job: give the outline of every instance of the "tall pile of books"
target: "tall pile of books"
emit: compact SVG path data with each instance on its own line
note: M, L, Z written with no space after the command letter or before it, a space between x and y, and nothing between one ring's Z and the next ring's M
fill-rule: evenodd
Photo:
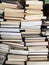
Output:
M25 9L19 9L19 8L18 4L11 3L7 3L3 2L0 4L0 18L1 20L0 25L1 23L0 32L1 37L0 42L0 64L2 65L4 62L5 60L5 64L8 65L13 65L11 64L16 65L33 65L42 64L44 65L45 62L45 65L49 64L48 60L47 62L48 58L48 51L49 53L48 48L48 41L46 41L46 35L49 40L49 29L48 31L49 27L49 22L47 21L48 22L44 21L44 22L42 21L46 19L46 16L43 16L43 1L33 0L26 0L26 4ZM3 19L4 17L4 21Z
M39 62L44 61L48 60L48 50L47 45L48 47L48 41L44 41L46 40L46 37L42 37L41 32L42 34L41 27L43 22L41 21L47 18L44 16L43 15L43 10L42 12L43 8L43 1L36 1L38 0L34 1L33 0L29 1L31 0L26 0L26 5L25 10L26 8L25 13L25 20L21 22L21 29L23 29L22 33L21 31L22 35L22 37L26 40L24 41L26 46L27 46L29 54L28 53L28 58L27 65L29 65L30 62L30 65L32 65L32 64L35 65L36 65L36 61L41 61ZM33 63L34 63L35 64L33 64Z
M24 47L24 43L22 39L22 36L20 30L20 23L22 19L23 21L24 15L24 10L22 9L18 9L18 6L14 4L4 3L6 2L0 4L0 8L4 10L4 21L1 21L0 24L1 22L0 33L2 39L0 39L0 41L1 47L0 52L3 53L9 54L7 55L7 59L5 63L8 64L13 64L24 65L25 64L25 60L26 62L27 60L28 51L24 50L28 48L26 47Z

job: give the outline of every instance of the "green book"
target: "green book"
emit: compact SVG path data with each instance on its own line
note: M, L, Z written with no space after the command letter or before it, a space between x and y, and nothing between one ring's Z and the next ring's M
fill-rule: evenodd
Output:
M49 4L49 0L45 0L45 4Z

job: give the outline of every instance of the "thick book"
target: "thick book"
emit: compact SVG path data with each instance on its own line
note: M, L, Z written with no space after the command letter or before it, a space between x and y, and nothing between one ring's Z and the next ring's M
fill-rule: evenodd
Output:
M20 32L20 30L16 28L0 28L0 32L12 32L16 33Z
M19 7L18 6L17 4L14 4L2 2L0 5L0 9L11 8L15 9Z
M20 25L20 21L2 21L4 22L0 22L2 26L3 25Z
M6 64L10 64L11 65L11 64L20 65L25 65L25 63L23 62L18 62L14 61L16 62L10 61L6 61Z
M43 1L26 1L26 4L30 4L39 5L43 5Z
M21 44L22 40L18 40L20 39L16 40L14 40L6 39L8 40L4 39L0 39L0 42L20 42Z
M16 18L18 17L14 18L16 17L11 17L5 16L4 19L12 21L20 21L24 19L22 18Z
M39 15L43 14L43 12L39 10L26 10L25 13L26 11L26 15Z
M43 10L43 6L39 5L34 5L33 4L29 5L27 8L27 6L25 7L27 11L28 10ZM35 12L34 11L34 13L35 13Z
M17 12L18 13L12 12L5 12L4 16L6 17L10 17L13 18L11 17L16 18L24 18L24 13L19 12L21 13Z
M15 54L24 55L28 55L28 51L22 50L18 50L10 49L10 52L8 53Z
M47 46L48 44L48 42L34 42L30 43L26 43L26 46Z
M8 61L14 61L12 62L17 61L27 61L27 56L20 55L8 54Z
M32 61L34 62L30 61L27 61L27 65L49 65L49 61Z
M6 35L8 36L4 35L1 35L1 38L5 40L15 40L21 42L19 41L23 41L22 40L21 36L14 36Z
M24 9L17 9L5 8L4 12L8 12L17 13L21 13L19 14L24 13Z
M46 16L36 15L29 15L28 17L28 15L24 18L27 20L37 21L41 21L41 19L46 19Z
M28 20L30 21L24 20L26 21L21 22L21 27L25 26L23 27L30 26L28 27L32 26L36 26L39 27L36 25L42 25L42 21L32 21ZM27 24L28 24L28 25L27 26Z

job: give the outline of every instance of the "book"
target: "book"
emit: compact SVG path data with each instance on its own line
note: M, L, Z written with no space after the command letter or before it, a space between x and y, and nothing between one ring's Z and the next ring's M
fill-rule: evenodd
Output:
M14 54L26 55L28 55L28 51L22 50L16 50L10 49L9 53Z
M0 28L0 32L14 32L15 33L20 32L20 30L15 28L16 29L12 28Z
M26 46L47 46L48 44L48 42L34 42L30 43L26 43Z
M27 60L27 56L22 56L24 55L20 56L22 55L15 55L11 54L13 55L9 54L8 57L8 61L14 61L12 62L17 61L22 61L20 62L25 61Z
M26 36L25 40L26 44L28 42L44 42L45 41L45 37L35 37L27 38Z
M26 63L22 62L18 62L14 61L16 62L10 61L6 61L6 64L15 64L24 65Z
M46 16L42 16L36 15L29 15L28 17L28 15L24 18L27 20L38 21L40 21L42 19L46 19Z
M33 26L42 25L42 21L29 21L25 20L24 22L21 22L21 27L25 25L25 26L30 26L28 27ZM27 24L28 24L29 25L27 25Z
M49 65L49 62L47 61L37 61L31 62L33 61L29 62L31 61L27 61L27 65L33 65L31 64L38 65L36 64L42 65L40 64L45 65L43 64L48 65Z
M0 9L9 8L13 8L14 9L18 8L17 4L14 4L2 2L0 5Z
M26 0L26 4L30 4L39 5L43 5L43 2L41 1L28 1Z

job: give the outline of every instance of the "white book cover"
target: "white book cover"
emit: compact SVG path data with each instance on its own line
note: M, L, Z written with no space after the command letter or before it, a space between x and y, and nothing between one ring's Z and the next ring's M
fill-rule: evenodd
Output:
M8 25L20 25L20 21L5 21L1 22L1 24Z
M21 22L21 27L26 26L33 26L42 25L42 21L29 21L31 22L25 21L27 22Z
M26 31L26 29L35 30L40 29L42 27L39 25L30 25L32 26L28 25L23 25L22 24L21 29L25 29Z
M43 1L26 1L26 4L29 4L40 5L42 6L43 5Z
M25 40L43 40L44 39L45 41L45 37L33 37L35 38L31 37L33 38L25 38Z
M11 49L9 53L16 54L28 55L28 51L22 50L15 50Z
M29 15L28 17L28 15L24 18L27 20L29 20L38 21L42 19L46 19L46 16L36 15Z
M1 27L8 28L19 28L19 25L12 25L8 24L10 25L6 24L8 25L4 24L1 24Z
M26 43L26 46L35 46L40 45L45 46L46 45L47 47L48 43L49 42L34 42L30 43Z
M38 53L39 52L35 53L30 52L29 55L48 55L48 52L46 52L40 53L42 52Z
M20 32L20 30L15 28L0 28L0 32Z
M21 36L21 33L16 33L4 32L0 32L0 35L6 35L9 36L7 35L13 36L11 35L16 36Z
M27 65L49 65L49 61L35 61L31 62L33 61L29 61L28 60Z

